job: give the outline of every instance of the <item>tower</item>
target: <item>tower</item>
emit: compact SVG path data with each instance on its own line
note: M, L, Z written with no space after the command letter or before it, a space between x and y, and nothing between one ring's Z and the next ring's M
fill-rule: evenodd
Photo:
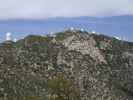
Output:
M6 34L6 41L8 41L12 40L11 35L13 34L9 32L7 33Z
M53 32L50 32L50 36L52 37L53 36Z

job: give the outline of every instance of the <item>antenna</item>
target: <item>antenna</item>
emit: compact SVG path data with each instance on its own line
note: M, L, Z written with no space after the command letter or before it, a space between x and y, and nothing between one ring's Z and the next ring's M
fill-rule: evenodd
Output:
M13 34L9 32L7 33L6 34L6 41L8 41L12 40L11 35Z

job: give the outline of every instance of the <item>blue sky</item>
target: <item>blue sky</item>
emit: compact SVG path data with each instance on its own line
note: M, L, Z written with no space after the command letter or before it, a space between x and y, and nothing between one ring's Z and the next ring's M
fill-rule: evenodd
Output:
M0 3L0 41L4 40L6 31L7 32L12 32L14 37L16 38L20 38L25 36L29 34L34 34L47 33L52 31L55 32L61 31L68 28L72 26L76 28L83 28L88 31L90 31L94 30L98 32L112 36L116 36L123 37L130 41L133 41L133 28L132 30L133 22L133 0L5 0L1 0Z

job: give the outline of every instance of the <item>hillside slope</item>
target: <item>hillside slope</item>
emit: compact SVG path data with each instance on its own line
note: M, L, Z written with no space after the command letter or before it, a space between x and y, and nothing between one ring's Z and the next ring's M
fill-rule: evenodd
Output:
M57 72L61 72L66 73L66 76L75 78L74 79L75 86L79 89L80 93L81 100L133 100L133 57L133 43L129 42L121 41L114 38L102 35L98 35L80 31L72 31L68 30L60 33L56 33L56 37L48 36L43 37L41 36L37 36L31 35L15 43L10 41L7 41L1 44L0 45L0 100L24 100L26 96L39 96L43 100L46 94L46 84L48 79Z

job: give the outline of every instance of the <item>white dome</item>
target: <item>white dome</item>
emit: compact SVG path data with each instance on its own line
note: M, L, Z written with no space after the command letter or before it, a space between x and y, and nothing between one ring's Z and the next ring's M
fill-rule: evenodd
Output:
M5 34L8 36L11 36L11 33L9 32Z
M80 29L83 33L84 29L83 28Z
M115 36L113 37L119 40L121 40L121 38L117 36Z
M73 31L74 29L74 27L71 27L70 30Z
M16 38L12 41L17 42L17 39Z
M92 33L95 34L97 32L93 30Z
M6 34L6 40L9 41L11 40L11 35L13 34L9 32L7 33Z

